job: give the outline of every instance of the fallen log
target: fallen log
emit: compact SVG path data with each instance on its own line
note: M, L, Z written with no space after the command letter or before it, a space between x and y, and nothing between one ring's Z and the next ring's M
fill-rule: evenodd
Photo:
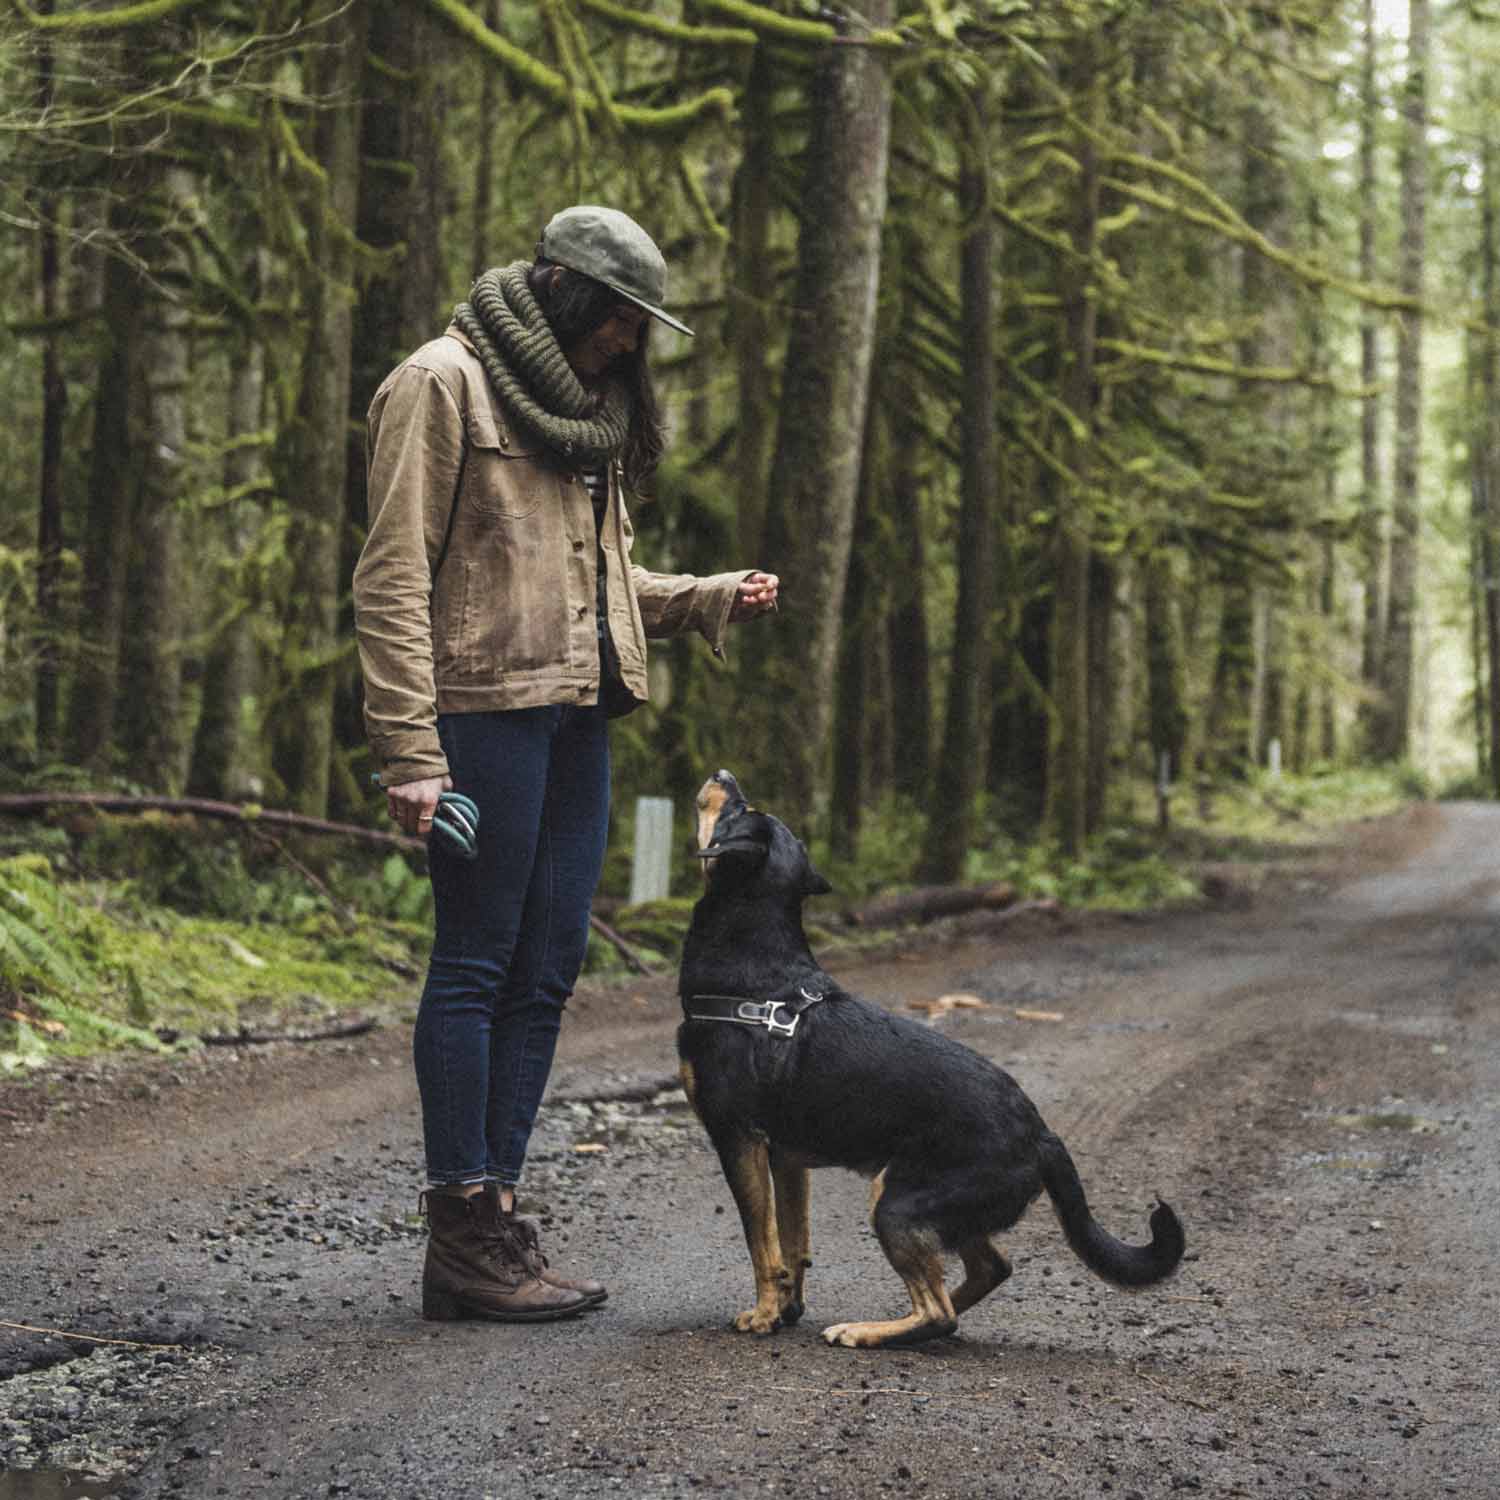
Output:
M979 886L927 886L878 898L850 916L851 924L860 927L876 927L919 924L942 918L979 910L999 910L1012 906L1017 900L1017 890L1007 881Z
M236 804L203 798L149 795L135 796L101 793L46 792L0 794L0 813L23 815L37 814L59 807L80 807L101 811L136 813L159 811L206 817L251 826L290 828L307 833L340 837L376 846L398 848L414 852L425 850L425 842L412 837L313 817L284 810L268 809L253 803Z
M344 1039L366 1033L376 1028L378 1023L370 1018L316 1029L284 1031L255 1030L245 1025L230 1032L197 1034L196 1040L203 1045L231 1047L261 1045L280 1042L297 1043L309 1043ZM185 1034L170 1028L159 1028L156 1033L159 1039L170 1044L180 1039Z

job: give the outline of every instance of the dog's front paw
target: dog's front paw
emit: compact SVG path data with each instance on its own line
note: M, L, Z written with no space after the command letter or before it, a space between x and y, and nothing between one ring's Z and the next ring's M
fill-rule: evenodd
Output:
M775 1332L782 1326L782 1318L778 1311L758 1305L753 1308L740 1313L734 1319L734 1326L737 1331L763 1335Z
M799 1298L785 1303L780 1312L780 1320L782 1325L786 1327L793 1327L798 1323L806 1311L803 1303Z
M829 1346L861 1347L860 1325L849 1323L830 1325L822 1331L822 1337Z

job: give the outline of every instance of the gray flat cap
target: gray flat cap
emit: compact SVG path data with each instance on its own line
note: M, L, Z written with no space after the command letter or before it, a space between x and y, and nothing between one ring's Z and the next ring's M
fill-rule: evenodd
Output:
M666 263L655 242L633 219L616 209L581 204L558 212L548 223L537 248L539 256L599 281L669 326L691 337L693 331L662 309L666 285Z

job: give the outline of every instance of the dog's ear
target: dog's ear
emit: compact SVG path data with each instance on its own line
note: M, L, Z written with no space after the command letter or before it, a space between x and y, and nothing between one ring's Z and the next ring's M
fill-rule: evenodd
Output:
M801 889L804 896L811 896L832 893L833 885L809 862L806 867Z

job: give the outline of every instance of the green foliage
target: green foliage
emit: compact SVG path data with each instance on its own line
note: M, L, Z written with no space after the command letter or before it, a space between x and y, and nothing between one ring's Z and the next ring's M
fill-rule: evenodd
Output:
M47 848L0 858L0 1071L36 1066L50 1057L117 1047L162 1049L162 1036L193 1036L250 1025L274 1032L353 1010L373 1014L406 1012L412 1003L429 939L430 887L400 856L324 866L324 893L265 849L244 851L233 834L197 828L188 819L102 817L79 841L77 856L57 853L56 830L30 829L33 843ZM346 909L351 903L359 910L351 928Z
M129 1019L112 1017L99 1008L109 971L103 957L108 945L107 920L55 879L50 861L44 855L28 854L0 860L0 1074L40 1065L53 1050L84 1051L123 1045L160 1050L157 1038Z

